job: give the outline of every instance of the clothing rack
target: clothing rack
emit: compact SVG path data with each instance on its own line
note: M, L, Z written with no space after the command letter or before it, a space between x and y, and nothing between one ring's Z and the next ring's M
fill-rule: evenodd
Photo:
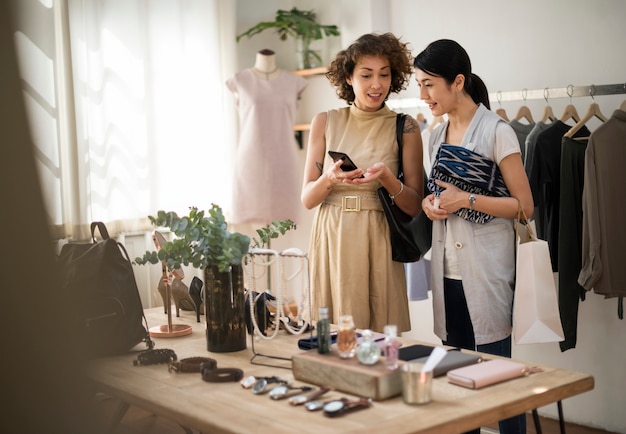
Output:
M569 85L563 88L554 88L534 89L530 90L526 89L519 91L505 91L489 92L489 100L498 102L505 101L514 101L535 100L542 99L547 100L555 98L565 98L589 96L592 97L605 95L626 94L626 82L622 83L601 85L577 86Z
M495 102L537 100L542 99L547 101L556 98L567 98L589 96L593 98L597 96L622 94L626 94L626 82L622 83L614 84L579 86L569 85L566 87L559 88L525 89L517 91L498 91L489 93L489 100ZM418 98L394 98L388 100L387 104L392 109L423 107L427 105Z

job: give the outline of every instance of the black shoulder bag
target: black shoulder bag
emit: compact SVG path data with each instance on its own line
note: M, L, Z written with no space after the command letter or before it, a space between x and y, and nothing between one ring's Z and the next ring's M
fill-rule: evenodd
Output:
M378 194L380 198L383 210L389 225L392 249L392 260L399 262L408 263L417 261L430 249L432 241L432 222L422 211L415 219L401 210L392 200L390 195L386 189L381 186L378 190ZM406 115L398 112L396 123L396 131L399 155L398 170L398 178L402 183L404 179L403 171L402 158L403 127ZM424 173L424 184L425 194L429 193L426 186L426 176Z
M129 257L123 245L110 237L103 222L92 222L91 227L92 243L72 243L64 245L58 258L64 299L74 307L74 323L80 339L77 343L87 358L120 354L127 352L141 342L145 342L150 350L154 345L149 335L140 296ZM96 226L103 240L97 242L95 236Z

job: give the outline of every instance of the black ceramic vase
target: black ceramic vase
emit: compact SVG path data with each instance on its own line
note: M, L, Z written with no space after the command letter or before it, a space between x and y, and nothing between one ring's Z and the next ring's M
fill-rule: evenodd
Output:
M207 348L209 352L234 352L246 349L245 296L243 274L243 267L239 265L232 265L230 271L220 272L216 266L210 266L205 269L205 292L204 297L206 325Z

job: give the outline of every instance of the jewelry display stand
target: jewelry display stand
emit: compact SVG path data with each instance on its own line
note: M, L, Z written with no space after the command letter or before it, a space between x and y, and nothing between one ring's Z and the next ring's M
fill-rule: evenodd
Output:
M190 325L178 324L172 324L172 312L171 289L170 279L177 279L181 280L184 278L184 274L182 270L170 270L169 276L166 261L162 261L162 278L165 285L166 293L166 304L165 309L167 313L168 322L164 325L156 326L150 328L149 333L151 337L176 337L188 335L192 333L192 328ZM165 237L160 232L155 231L152 236L157 252L166 241Z
M298 249L292 248L280 252L269 249L260 249L256 248L250 250L244 261L244 273L246 274L252 327L251 335L253 356L250 360L251 364L263 365L277 367L284 367L255 362L256 357L265 357L273 359L290 361L290 358L268 355L259 353L255 350L254 343L257 338L267 340L275 338L282 327L291 334L299 335L308 330L312 330L311 323L311 302L309 264L307 255ZM275 297L274 329L271 334L265 335L265 330L260 330L255 310L256 302L265 292ZM298 306L297 323L293 324L291 316L285 312L292 313L289 304L285 302L285 292L289 283L294 280L297 276L301 276L301 301ZM278 284L273 291L268 290L262 291L257 290L257 281L267 273L268 287L271 280L271 270L275 270L277 276L274 280ZM300 259L300 267L290 276L286 276L287 262L290 258Z

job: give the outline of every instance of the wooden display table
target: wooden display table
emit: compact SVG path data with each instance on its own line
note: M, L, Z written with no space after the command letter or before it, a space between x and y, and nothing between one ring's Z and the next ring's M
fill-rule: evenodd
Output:
M457 433L492 424L499 420L535 409L593 389L595 381L591 375L565 369L542 366L542 372L478 390L465 389L448 383L445 377L436 378L433 383L433 402L423 406L411 406L403 403L401 396L374 402L371 408L335 418L327 418L320 412L310 412L301 406L290 406L286 400L272 400L266 395L255 395L237 383L207 383L196 373L169 373L166 365L134 366L135 354L93 360L87 367L88 376L94 381L96 388L130 405L136 406L177 423L184 427L204 433L350 433L379 432L408 433ZM207 356L216 359L219 367L235 367L243 370L245 376L278 376L296 385L303 385L292 376L291 361L256 356L255 361L273 366L250 364L254 355L249 336L247 350L231 353L210 353L206 350L205 323L197 323L194 312L182 311L176 322L192 325L192 335L174 338L155 338L156 348L169 348L175 351L179 359L196 356ZM255 353L290 358L295 354L304 354L297 347L297 340L302 336L294 336L282 331L272 340L255 340ZM148 324L161 324L164 318L162 307L146 310ZM355 397L341 392L333 391L326 394L324 398ZM405 345L415 342L402 339Z

